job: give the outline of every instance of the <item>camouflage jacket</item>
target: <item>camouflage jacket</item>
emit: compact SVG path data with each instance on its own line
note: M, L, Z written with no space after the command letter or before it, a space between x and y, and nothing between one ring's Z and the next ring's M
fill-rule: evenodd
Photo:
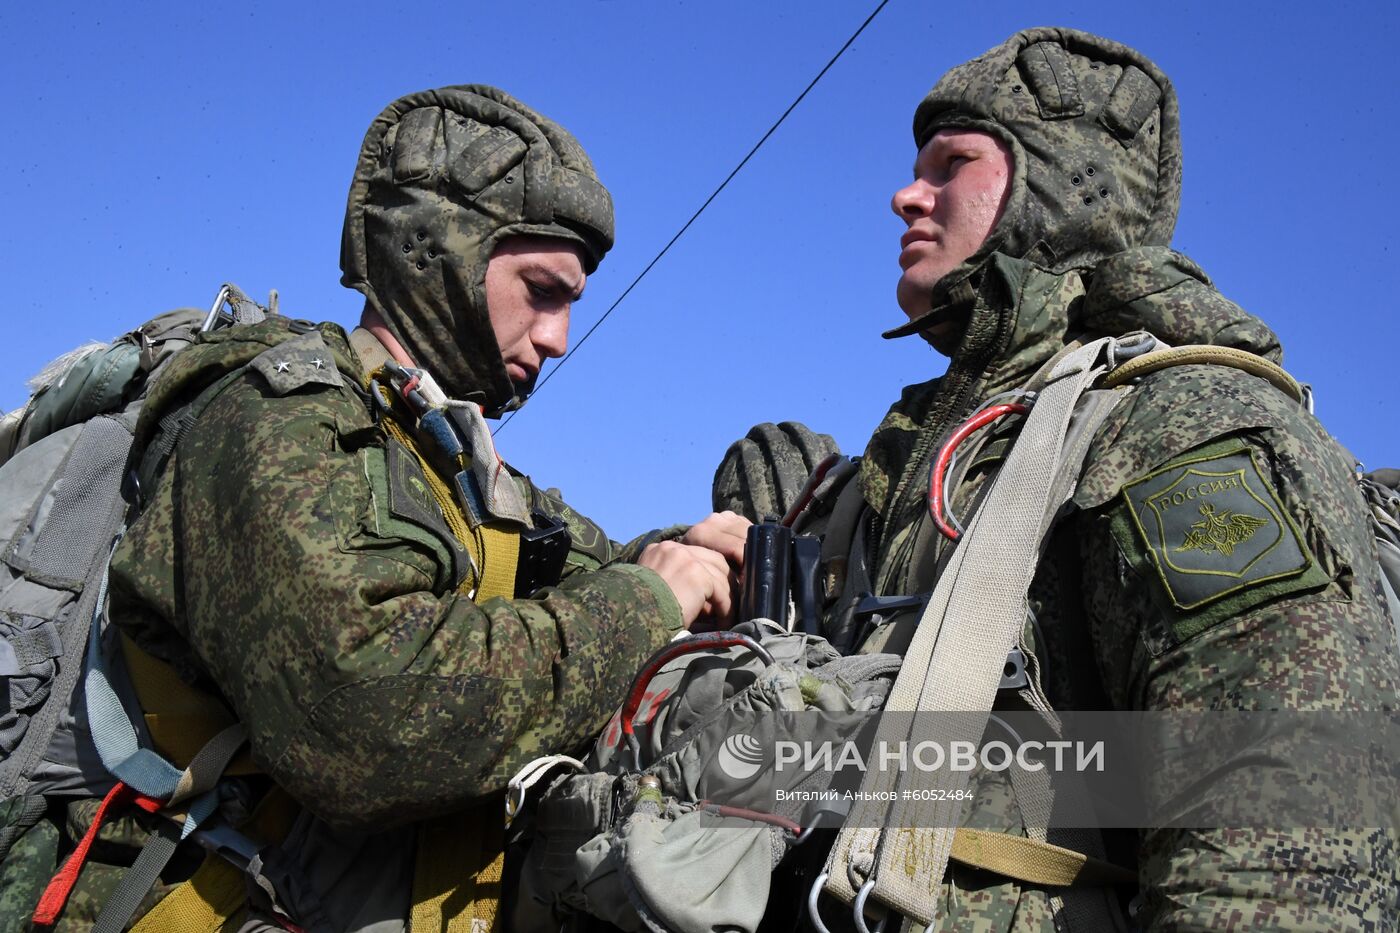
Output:
M173 666L183 679L225 702L248 728L253 761L319 820L300 819L287 843L352 896L320 906L323 928L354 929L385 918L365 910L406 907L416 822L482 803L494 815L509 776L536 756L580 750L602 729L643 659L681 630L681 613L670 590L654 572L622 561L630 555L592 523L520 475L514 479L531 506L566 521L573 541L562 581L525 599L494 598L479 605L455 591L467 568L440 510L422 491L424 474L377 422L361 381L361 364L340 328L326 323L290 342L285 319L211 333L174 359L152 386L137 434L138 446L158 439L163 418L196 396L213 393L209 405L185 433L111 562L111 618L144 649ZM58 807L14 846L0 889L0 927L22 929L42 887L92 820L98 800L80 800ZM123 813L105 824L56 930L87 930L144 843L153 818ZM181 848L165 877L188 877L202 856ZM172 888L162 881L145 900L139 916Z
M112 560L113 619L139 644L224 697L249 729L253 756L281 786L327 821L345 827L383 828L451 810L502 789L512 773L534 757L579 748L601 728L641 661L681 629L680 609L663 581L649 570L612 561L616 548L597 527L522 477L517 480L534 505L566 519L574 542L564 581L528 599L492 599L481 605L453 591L462 573L444 517L411 481L423 476L408 458L397 458L358 383L360 365L338 327L321 324L310 343L279 356L280 324L271 322L246 330L224 330L177 358L153 389L137 442L170 404L253 355L253 362L222 388L182 439L150 501Z
M1392 629L1379 593L1374 547L1349 457L1305 409L1259 378L1219 366L1186 365L1150 374L1114 409L1096 437L1073 499L1075 509L1056 526L1029 595L1038 624L1025 633L1040 662L1041 683L1054 708L1066 710L1393 710L1400 679ZM876 431L861 462L860 487L873 513L867 557L877 596L929 592L950 544L926 525L929 464L944 436L983 400L1021 385L1071 339L1146 330L1173 345L1209 343L1237 347L1279 361L1282 352L1272 332L1217 292L1196 265L1164 248L1139 248L1112 255L1089 270L1052 275L1029 262L994 255L970 303L968 330L944 377L907 388ZM1324 830L1145 831L1108 841L1110 857L1138 869L1141 888L1132 911L1136 925L1153 930L1286 928L1302 930L1391 929L1400 906L1400 865L1391 832ZM1285 574L1248 570L1230 585L1199 585L1183 575L1158 571L1148 552L1157 542L1133 512L1149 507L1142 494L1168 485L1190 465L1207 469L1217 461L1239 470L1248 489L1279 506L1264 513L1289 553ZM953 863L946 883L939 929L1054 930L1047 893ZM965 818L970 826L1016 832L1021 827L1010 785L985 772L976 779L977 801ZM951 498L955 513L966 516L1015 435L1010 427L984 448ZM906 614L875 631L861 650L904 650L918 613ZM1157 535L1191 533L1185 517L1167 520ZM1241 755L1224 769L1247 776L1251 763Z

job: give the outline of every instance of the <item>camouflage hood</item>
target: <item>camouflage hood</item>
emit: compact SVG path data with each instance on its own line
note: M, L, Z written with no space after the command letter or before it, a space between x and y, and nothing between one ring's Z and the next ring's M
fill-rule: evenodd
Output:
M1137 246L1168 245L1175 225L1180 193L1181 161L1176 97L1167 77L1139 52L1115 42L1070 29L1038 28L1017 33L1006 42L943 76L920 104L914 118L914 142L920 148L941 128L982 130L1003 140L1011 151L1013 167L1004 213L979 251L938 283L929 312L886 333L887 338L923 331L935 316L955 313L970 300L993 254L1026 259L1053 271L1090 267L1106 257Z
M612 201L578 142L563 128L495 88L466 84L411 94L392 103L376 118L365 137L349 196L341 253L342 284L362 292L415 361L430 371L449 395L480 402L491 416L521 405L534 385L513 385L507 375L489 318L484 289L487 261L503 237L534 234L566 240L581 245L585 270L592 273L613 242Z
M1091 340L1103 336L1118 336L1139 330L1148 331L1171 345L1206 344L1232 347L1282 362L1282 349L1274 332L1265 323L1222 295L1201 267L1184 255L1163 247L1142 247L1117 253L1095 266L1091 274L1072 272L1056 276L1036 269L1024 261L999 260L987 274L988 286L974 313L980 333L994 333L1002 322L1010 321L984 370L976 396L1019 387L1071 339ZM1004 296L1010 303L999 304L996 295Z

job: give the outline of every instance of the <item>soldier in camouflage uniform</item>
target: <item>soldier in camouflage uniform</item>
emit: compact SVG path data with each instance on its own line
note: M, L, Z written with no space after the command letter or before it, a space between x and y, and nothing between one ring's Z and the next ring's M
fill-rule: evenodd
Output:
M644 547L612 544L597 526L499 461L482 419L523 402L544 358L563 354L570 306L612 242L612 203L579 144L559 126L492 87L462 86L410 95L390 105L369 129L354 178L343 239L343 282L367 296L361 329L279 319L213 331L172 361L151 389L137 434L144 507L111 562L111 615L130 652L162 664L247 726L251 758L230 768L245 812L274 782L300 809L260 841L284 841L264 862L275 894L236 911L224 928L263 928L274 903L306 930L402 929L424 900L438 899L439 919L455 913L475 931L493 928L500 873L502 792L509 777L531 758L578 749L601 728L643 659L696 619L721 620L729 613L733 561L742 560L742 521L721 515ZM92 818L96 800L70 805L67 827L41 824L16 846L7 866L0 927L21 929L39 889L16 879L26 858L40 887ZM123 815L105 827L58 929L86 929L132 859L150 818ZM458 405L469 456L455 460L418 431L409 400L431 378ZM562 526L568 531L562 565L528 584L529 541L507 558L499 539ZM181 851L142 911L200 863Z
M908 387L874 434L858 467L867 547L848 562L863 565L871 593L889 596L930 592L953 545L935 530L928 507L930 462L950 431L987 399L1023 385L1071 341L1146 330L1172 345L1218 344L1281 360L1280 343L1264 324L1221 295L1198 265L1168 248L1177 212L1181 172L1176 98L1166 76L1134 49L1073 30L1042 28L1024 32L943 76L916 110L914 181L895 193L891 206L904 223L898 299L909 320L884 336L921 335L951 360L944 376ZM1393 633L1380 597L1373 545L1350 460L1305 408L1257 377L1224 366L1184 365L1149 374L1110 415L1093 442L1069 515L1058 523L1033 581L1026 638L1051 706L1064 710L1391 710L1400 681ZM1400 860L1390 831L1143 830L1107 854L1137 869L1140 890L1122 893L1142 929L1396 929ZM1054 892L954 863L944 879L937 930L1056 930ZM1022 834L1014 793L1003 775L984 773L975 778L976 802L964 815L965 825ZM1008 426L967 467L950 498L954 514L968 517L1015 435ZM1213 547L1198 534L1202 522L1243 514L1253 522L1236 536L1277 542L1266 561L1247 545ZM920 613L899 612L865 636L860 651L905 651ZM1248 781L1252 763L1240 752L1202 792L1203 801ZM1192 472L1236 477L1186 500Z

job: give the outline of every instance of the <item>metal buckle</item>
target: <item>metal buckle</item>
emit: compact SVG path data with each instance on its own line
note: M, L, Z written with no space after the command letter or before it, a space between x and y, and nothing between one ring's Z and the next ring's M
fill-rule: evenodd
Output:
M1019 646L1013 646L1008 655L1004 667L999 689L1019 689L1027 686L1029 682L1026 672L1027 660L1024 653Z

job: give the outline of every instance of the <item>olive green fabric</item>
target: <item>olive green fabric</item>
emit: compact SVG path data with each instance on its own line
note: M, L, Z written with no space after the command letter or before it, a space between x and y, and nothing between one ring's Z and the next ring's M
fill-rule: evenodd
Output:
M165 312L108 344L94 343L73 350L45 366L29 383L33 393L26 405L6 415L0 422L0 464L16 452L68 426L81 423L98 414L115 411L137 398L152 370L188 344L206 314L191 307Z
M484 288L486 266L497 244L508 235L533 235L562 239L580 245L586 272L592 272L614 242L612 201L582 148L567 130L496 88L464 84L410 94L390 104L373 122L364 140L348 200L341 252L342 283L363 293L416 363L430 371L449 396L477 401L492 415L523 403L534 384L513 385L506 373L488 316Z
M472 575L436 506L412 488L418 469L390 470L385 451L393 448L358 382L364 374L344 332L330 323L296 336L282 320L212 332L170 362L151 387L137 432L142 447L160 440L167 416L195 398L203 410L147 493L149 501L114 557L111 576L112 621L189 683L227 700L249 730L256 762L315 816L314 839L331 839L347 866L338 872L297 832L273 858L312 879L294 909L356 917L371 883L407 901L386 871L410 847L416 822L498 800L509 775L537 754L577 749L601 729L641 661L681 629L681 611L661 578L641 567L613 563L620 549L594 524L518 474L511 477L534 507L565 522L576 542L559 585L522 600L493 599L478 605L456 591ZM51 838L52 815L21 834L0 875L0 929L22 929L38 887L47 882L67 849ZM71 898L63 929L85 929L133 857L95 852ZM332 924L333 929L365 929L358 921ZM81 834L81 826L64 836L66 847Z
M1232 595L1266 587L1271 596L1325 585L1327 578L1307 573L1317 565L1296 525L1286 515L1278 494L1263 476L1253 452L1245 444L1226 441L1214 450L1200 449L1172 461L1124 487L1121 495L1134 533L1124 550L1147 552L1164 594L1176 610L1193 610Z

